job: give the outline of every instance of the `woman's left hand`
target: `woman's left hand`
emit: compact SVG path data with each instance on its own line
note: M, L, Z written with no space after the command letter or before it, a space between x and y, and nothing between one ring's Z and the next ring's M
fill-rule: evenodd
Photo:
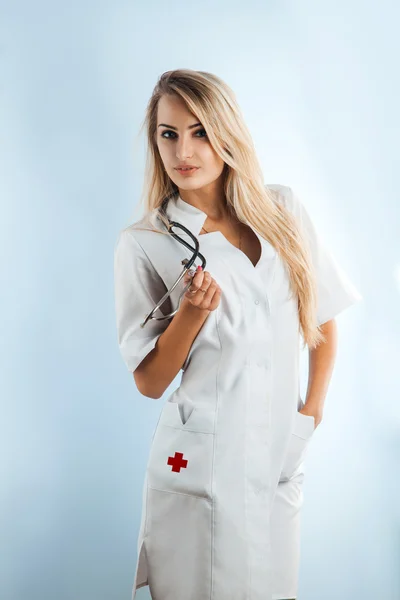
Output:
M317 408L310 406L306 403L303 407L303 408L299 410L299 412L305 415L313 416L315 420L315 424L314 429L315 430L322 420L323 414L321 413L323 413L322 409Z

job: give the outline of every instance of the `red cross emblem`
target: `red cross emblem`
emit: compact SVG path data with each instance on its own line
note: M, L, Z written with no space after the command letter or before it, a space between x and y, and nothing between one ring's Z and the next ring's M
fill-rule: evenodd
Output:
M172 466L172 471L175 472L180 472L181 467L182 468L186 468L187 466L188 460L184 460L183 457L183 453L177 452L176 451L174 457L169 457L167 463L168 465Z

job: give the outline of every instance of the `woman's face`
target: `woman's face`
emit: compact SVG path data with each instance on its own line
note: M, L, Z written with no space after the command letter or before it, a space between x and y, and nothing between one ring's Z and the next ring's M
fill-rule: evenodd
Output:
M157 118L157 146L167 174L180 189L189 190L199 189L217 180L221 175L225 164L212 147L204 130L198 120L187 108L184 102L178 97L165 95L159 100ZM185 175L176 169L181 163L197 167L197 169Z

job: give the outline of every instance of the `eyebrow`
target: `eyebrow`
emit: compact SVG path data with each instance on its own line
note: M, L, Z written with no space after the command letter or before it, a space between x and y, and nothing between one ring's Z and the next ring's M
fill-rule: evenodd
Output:
M177 128L173 126L162 123L161 123L157 126L159 127L163 126L177 131ZM201 127L201 123L196 123L194 124L189 126L188 129L191 129L200 125Z

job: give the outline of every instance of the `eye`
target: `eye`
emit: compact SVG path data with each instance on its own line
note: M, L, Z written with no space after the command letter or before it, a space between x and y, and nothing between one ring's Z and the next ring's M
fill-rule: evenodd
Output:
M204 128L198 130L197 129L196 134L199 133L204 132L205 136L201 136L199 137L203 137L207 136L207 134Z
M164 134L171 134L175 135L175 132L174 132L170 130L165 130L165 131L161 133L161 137L162 137L166 139L170 139L168 135L168 137Z
M161 133L161 137L165 138L166 139L174 139L174 137L176 134L174 131L170 130L165 130ZM203 133L206 135L197 136L200 137L206 137L207 135L207 134L204 128L203 128L196 131L195 134L196 135L199 133ZM168 136L164 134L171 134L172 134L172 138L168 135Z

